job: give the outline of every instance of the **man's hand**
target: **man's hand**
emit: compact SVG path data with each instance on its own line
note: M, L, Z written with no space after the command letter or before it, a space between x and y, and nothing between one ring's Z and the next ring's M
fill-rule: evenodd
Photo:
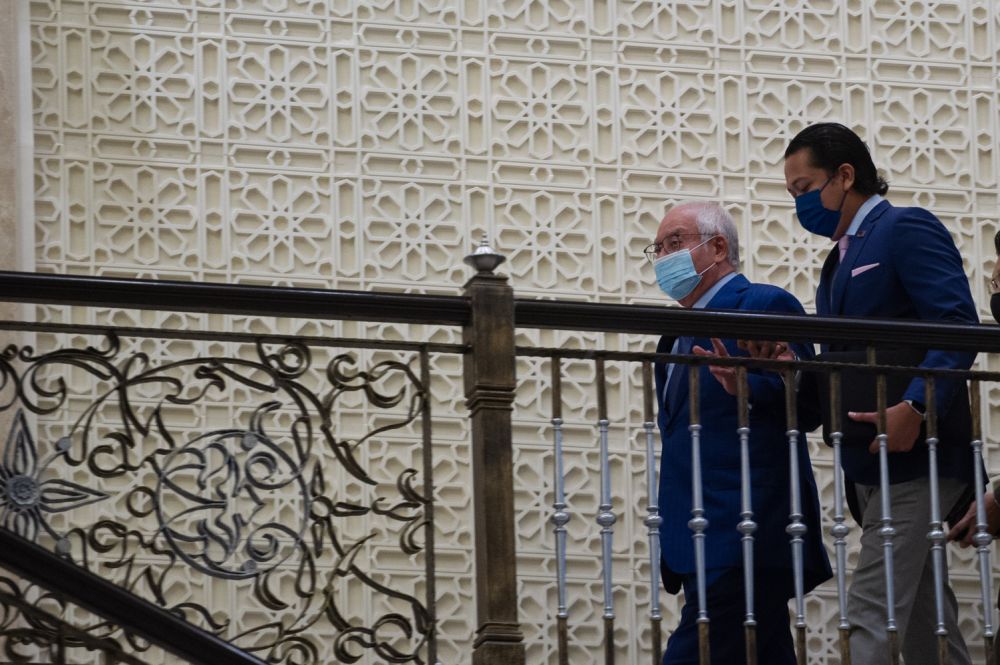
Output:
M737 368L734 366L729 366L709 365L709 369L712 374L719 382L727 393L731 395L736 395L737 391ZM731 357L720 338L712 338L712 342L714 351L709 351L697 345L692 348L692 352L696 355L704 357L713 357L726 358Z
M973 538L976 533L976 517L977 503L973 501L962 519L952 525L947 535L948 540L958 542L962 548L974 545ZM987 532L993 535L1000 529L1000 508L997 504L993 492L988 490L981 499L985 508L987 527Z
M995 266L992 273L990 282L991 294L994 294L1000 292L1000 257L999 257L995 264Z
M905 402L901 402L886 409L886 428L888 452L907 452L912 449L918 436L923 419L910 405ZM878 412L848 412L848 417L857 422L867 422L878 426ZM870 445L869 450L873 454L879 452L878 440L876 436Z
M794 361L796 357L788 342L780 342L749 340L738 340L737 344L739 348L747 351L750 357L757 359L772 359L790 361Z

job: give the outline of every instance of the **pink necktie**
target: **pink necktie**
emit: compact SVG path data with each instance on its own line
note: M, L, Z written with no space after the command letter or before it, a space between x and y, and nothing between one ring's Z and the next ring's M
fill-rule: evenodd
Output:
M848 248L851 236L845 235L838 240L839 258L842 263Z

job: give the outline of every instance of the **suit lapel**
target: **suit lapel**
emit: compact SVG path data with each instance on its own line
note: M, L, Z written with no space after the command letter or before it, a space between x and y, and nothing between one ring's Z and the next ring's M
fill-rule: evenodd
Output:
M683 364L676 364L671 372L667 388L666 399L666 403L668 418L668 422L673 420L678 414L688 394L689 378L688 366Z
M667 374L667 363L657 362L654 365L654 374L655 398L659 411L665 416L665 412L667 408L666 402L664 398ZM669 353L676 338L674 337L665 335L660 338L656 351L656 353Z
M892 206L886 201L882 201L867 215L861 224L856 235L852 239L844 258L834 276L832 287L832 295L831 310L833 314L841 314L846 290L851 278L851 271L855 266L857 259L870 236L871 228L882 214Z
M668 423L678 416L688 399L690 383L689 378L689 370L687 365L680 364L675 366L671 374L667 392ZM739 309L745 292L749 288L750 282L741 274L736 274L709 302L704 309ZM693 345L705 340L694 336Z
M835 245L834 248L828 255L821 270L820 282L817 292L816 306L818 315L823 316L832 314L832 280L838 265L838 250Z

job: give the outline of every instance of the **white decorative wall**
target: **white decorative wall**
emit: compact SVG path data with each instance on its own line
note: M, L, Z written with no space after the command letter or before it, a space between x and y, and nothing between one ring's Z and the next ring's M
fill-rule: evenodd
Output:
M799 229L783 181L780 161L788 138L812 121L840 120L861 132L891 182L890 200L927 206L947 224L964 256L974 295L986 317L1000 190L997 159L1000 5L988 0L661 0L30 0L35 192L35 262L39 271L351 289L457 293L468 274L460 259L485 230L510 260L503 266L519 296L666 304L642 255L666 206L686 198L721 201L739 220L747 276L788 288L810 308L827 245ZM516 413L521 609L531 663L554 662L554 563L551 551L548 364L524 359ZM457 360L441 358L435 372L439 501L441 661L467 662L474 622L468 465ZM648 649L643 441L637 369L608 364L617 524L615 572L620 663L646 663ZM592 364L568 363L564 389L569 455L572 663L599 662L601 631L597 524L596 400ZM162 325L454 340L453 332L378 326L96 312L81 320ZM826 586L809 600L810 663L836 663L836 596ZM525 332L519 343L651 350L653 338ZM979 635L976 574L969 551L953 551L951 562L967 635ZM824 504L832 504L831 464L826 448L814 448ZM675 618L677 600L667 599L667 628ZM1000 396L989 392L990 414ZM70 315L44 309L53 320Z

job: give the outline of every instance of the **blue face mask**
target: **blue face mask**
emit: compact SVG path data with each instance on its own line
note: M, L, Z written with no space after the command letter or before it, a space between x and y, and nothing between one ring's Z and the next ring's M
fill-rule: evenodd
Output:
M821 193L833 178L831 177L822 187L795 197L796 214L801 225L811 233L831 238L839 225L841 218L841 211L847 193L846 191L840 205L837 210L830 210L824 207L821 200Z
M658 258L654 263L654 268L658 284L663 292L669 297L679 301L691 294L701 281L703 274L718 264L713 263L700 273L696 271L689 249L683 249ZM712 237L693 248L694 250L707 243Z

